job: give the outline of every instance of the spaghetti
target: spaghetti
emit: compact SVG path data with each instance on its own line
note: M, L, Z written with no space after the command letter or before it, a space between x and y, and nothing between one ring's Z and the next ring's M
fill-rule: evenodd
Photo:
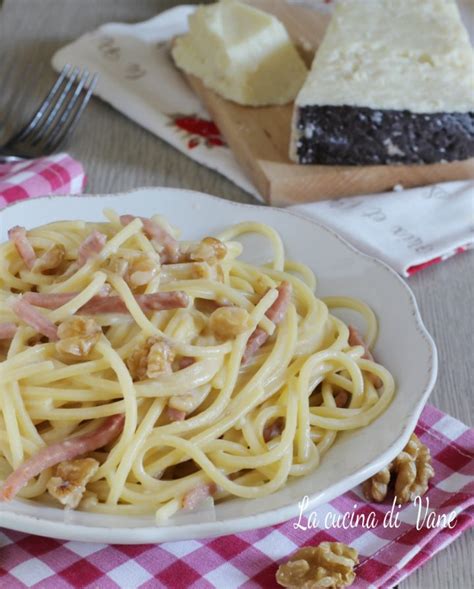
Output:
M119 514L155 514L159 522L182 508L193 508L208 495L219 501L229 497L258 498L277 491L292 477L304 476L314 470L341 431L364 427L380 415L391 401L395 388L392 376L369 353L378 333L375 315L363 302L346 297L316 298L316 278L307 266L286 260L281 237L270 227L256 223L237 224L219 235L196 241L179 241L174 230L160 217L146 219L106 211L106 222L57 221L27 232L19 226L10 230L8 242L0 246L0 456L1 500L19 496L46 504L61 504L92 512ZM252 231L267 238L273 251L271 263L258 267L238 259L243 249L237 238ZM367 325L365 340L330 311L343 306L361 314Z

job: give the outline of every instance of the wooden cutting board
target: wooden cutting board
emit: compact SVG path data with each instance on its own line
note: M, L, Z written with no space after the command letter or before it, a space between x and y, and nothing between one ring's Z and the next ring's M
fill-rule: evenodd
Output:
M348 196L388 191L398 184L406 188L446 181L474 178L474 159L460 162L424 165L352 166L299 165L291 162L288 156L293 105L265 107L245 107L224 99L203 85L198 78L188 75L187 80L218 126L240 165L266 201L274 205L285 205ZM281 0L253 0L248 3L277 16L286 27L292 39L309 66L315 52L322 39L329 20L328 16L301 6L292 6Z

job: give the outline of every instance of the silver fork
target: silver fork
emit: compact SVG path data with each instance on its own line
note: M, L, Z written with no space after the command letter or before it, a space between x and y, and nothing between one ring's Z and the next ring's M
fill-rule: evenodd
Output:
M91 74L86 70L81 72L79 68L66 65L62 71L39 107L28 122L0 148L0 163L33 158L54 152L74 130L90 99L98 79L98 74Z

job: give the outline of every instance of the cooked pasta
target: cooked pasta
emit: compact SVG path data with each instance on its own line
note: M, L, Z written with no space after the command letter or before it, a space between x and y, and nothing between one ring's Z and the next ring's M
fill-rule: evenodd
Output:
M0 246L0 455L1 501L18 496L46 504L110 514L155 514L159 522L183 508L193 509L205 496L220 501L230 497L259 498L279 490L290 479L311 473L342 431L365 427L384 411L394 395L395 383L387 369L375 362L370 352L377 335L377 320L364 302L345 297L316 298L316 278L308 266L287 260L281 238L272 228L258 223L242 223L199 241L179 241L175 231L159 216L147 219L105 211L106 221L96 223L80 221L55 222L26 232L21 226L9 230L9 241ZM242 246L237 238L246 233L257 233L268 239L273 255L268 265L256 266L241 260ZM360 313L366 324L365 339L330 312L340 306Z

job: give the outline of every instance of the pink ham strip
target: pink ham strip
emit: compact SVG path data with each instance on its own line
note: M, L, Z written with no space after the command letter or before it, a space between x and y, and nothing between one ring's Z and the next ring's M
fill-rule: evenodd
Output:
M171 407L167 407L167 415L171 422L172 421L184 421L186 418L186 412L182 411L176 409Z
M145 312L166 310L187 307L189 303L189 298L187 294L181 291L165 292L141 295L136 295L135 298L141 309ZM105 297L94 297L77 312L88 314L107 313L128 313L128 309L122 299L117 296L109 296Z
M246 365L251 359L258 350L267 340L269 336L263 329L257 327L250 337L247 343L242 359L242 365Z
M348 342L350 346L362 346L365 351L362 358L375 362L374 358L367 345L355 327L349 325L349 337ZM380 388L383 383L381 379L376 375L370 372L368 378L369 378L376 388Z
M266 317L272 321L277 326L283 319L290 303L292 290L291 285L285 281L279 285L277 298L272 305L266 312ZM252 357L256 352L267 340L269 336L263 329L257 327L249 338L242 360L243 365L247 364Z
M6 322L8 323L0 323L0 340L4 340L13 338L17 330L17 328L16 324L11 322Z
M75 297L79 293L42 293L28 292L23 295L23 300L35 306L52 310L54 310L66 304Z
M27 237L25 228L19 226L15 226L8 231L8 236L10 240L15 246L20 256L31 271L37 259L35 252Z
M35 306L52 310L58 309L69 302L79 294L79 292L65 293L44 293L28 292L23 295L23 299ZM91 300L107 296L110 292L110 286L106 284L101 287L98 295Z
M187 307L189 303L189 297L183 291L172 291L143 295L137 295L135 298L143 311L156 311ZM79 309L77 313L91 314L106 313L129 313L125 304L119 296L110 296L96 295L89 300L84 306ZM36 306L53 310L62 306L74 298L78 293L31 293L25 293L23 299L29 303Z
M283 432L285 425L285 421L283 417L279 417L270 424L265 426L263 432L263 438L265 442L267 442L278 436Z
M183 508L188 509L193 509L199 505L199 503L208 497L215 495L217 491L217 487L214 482L197 486L192 489L185 494L182 501Z
M157 223L149 219L142 217L138 217L131 215L120 215L120 221L123 226L127 225L137 218L138 218L142 221L144 231L148 238L157 241L163 248L163 254L161 258L162 263L174 263L178 262L180 253L179 248L179 242L162 227Z
M96 430L74 438L70 438L42 449L9 475L0 490L0 501L10 501L28 482L32 478L38 475L45 470L63 461L74 459L78 456L91 452L104 446L116 438L123 428L125 415L119 414L107 418Z
M183 369L188 367L195 363L195 358L186 356L183 356L178 362L179 369Z
M79 247L78 254L78 266L81 267L93 256L101 252L108 238L103 234L96 230L95 230L85 239Z
M275 325L278 325L284 318L291 299L292 288L289 282L283 281L277 289L278 291L278 296L270 308L267 310L266 315Z
M13 303L11 307L14 312L21 320L41 334L47 337L51 341L58 341L57 326L39 312L28 302L22 298L18 298Z
M336 406L336 407L341 408L342 408L346 407L347 402L349 398L349 394L346 390L340 389L337 393L334 398Z

